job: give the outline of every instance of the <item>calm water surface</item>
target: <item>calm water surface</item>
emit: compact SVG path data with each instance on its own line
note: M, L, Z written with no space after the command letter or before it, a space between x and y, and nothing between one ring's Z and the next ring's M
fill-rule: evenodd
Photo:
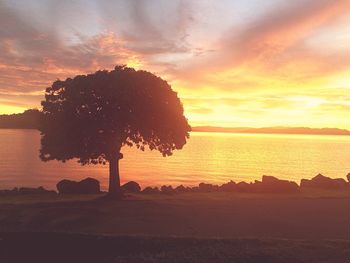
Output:
M241 180L250 181L261 178L262 174L271 175L299 182L300 178L310 178L320 172L331 177L344 177L350 170L350 136L282 135L248 134L208 133L192 133L190 139L183 150L175 152L173 156L164 158L160 153L148 151L142 152L134 148L123 148L124 158L121 162L121 170L122 182L133 180L138 181L142 186L170 184L175 185L183 184L188 185L194 185L200 182L220 183L232 180L237 181ZM44 162L40 161L38 154L40 146L40 133L35 130L12 130L0 129L0 189L11 188L17 186L43 186L53 189L58 181L65 178L78 180L88 176L100 179L103 189L106 189L108 176L108 166L98 165L81 166L74 160L64 163L56 161Z

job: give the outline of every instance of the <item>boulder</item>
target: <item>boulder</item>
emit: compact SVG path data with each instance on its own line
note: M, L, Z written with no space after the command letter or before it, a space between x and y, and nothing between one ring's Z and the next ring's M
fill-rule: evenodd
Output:
M58 182L56 186L59 193L62 194L97 194L101 192L100 189L100 185L99 181L93 178L87 178L78 182L69 180L62 180Z
M18 188L16 192L21 195L43 195L52 194L56 194L56 192L52 190L46 190L41 186L37 188L24 187ZM13 191L14 190L10 191L13 192Z
M78 183L78 190L80 194L99 194L100 192L100 185L99 181L93 178L87 178L85 179L84 179L79 182Z
M248 189L249 192L258 193L259 193L263 192L262 187L263 189L263 185L262 181L256 180L255 179L254 183L250 183Z
M182 185L180 185L178 186L174 189L175 191L180 193L185 192L189 192L190 190L191 189Z
M153 187L155 188L149 187L147 187L143 189L142 192L142 193L149 194L153 194L158 193L160 192L158 188L159 187Z
M141 191L141 187L140 186L137 182L133 181L129 181L131 182L128 182L121 186L122 191L128 193L139 193Z
M199 187L197 186L192 186L194 187L190 187L190 192L199 192Z
M56 184L57 191L58 189L59 194L75 194L77 191L77 186L78 182L65 179L60 181Z
M218 191L219 188L218 185L214 185L205 183L200 183L198 187L199 192L213 192Z
M219 191L228 192L232 192L237 190L237 184L233 181L231 180L230 182L222 184L219 188Z
M249 184L246 182L242 181L242 182L237 183L236 188L238 192L247 192L251 191L251 184Z
M18 190L20 190L16 187L11 190L7 189L0 190L0 194L1 196L16 195L18 194Z
M18 194L18 189L16 188L12 189L14 190L4 189L0 190L0 196L14 195Z
M295 182L286 180L282 180L272 176L269 176L263 175L261 183L257 183L256 181L256 187L257 191L259 191L269 193L289 193L296 192L299 190L299 186Z
M302 179L300 185L301 188L309 188L324 189L331 190L348 189L349 185L344 179L340 178L333 179L329 177L323 176L322 174L318 174L318 175L309 180L307 179Z
M161 188L161 193L169 194L174 193L174 190L172 186L170 184L169 186L163 185Z
M48 195L57 194L56 191L52 190L47 190L43 187L41 186L37 188L26 187L22 187L18 188L16 187L11 190L5 190L7 189L1 190L0 191L0 195L4 196L23 195Z

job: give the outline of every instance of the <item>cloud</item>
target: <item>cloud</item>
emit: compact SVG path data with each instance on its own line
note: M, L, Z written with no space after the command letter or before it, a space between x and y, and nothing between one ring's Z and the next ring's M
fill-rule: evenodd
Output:
M50 0L24 6L5 0L0 2L0 56L0 104L13 107L38 106L44 89L56 79L93 72L99 69L111 69L117 64L127 64L154 72L168 80L183 99L185 110L191 121L206 124L213 122L237 126L268 123L290 121L307 121L317 117L317 123L321 123L321 115L329 111L342 117L347 106L348 76L350 69L350 49L339 44L338 28L342 28L344 33L344 17L349 15L350 2L346 0L313 0L275 1L262 6L267 10L256 10L259 1L250 1L243 3L230 1L214 2L194 1L139 0L131 1L115 0L60 2ZM319 47L317 39L322 39L328 46ZM332 37L337 37L336 43L332 46ZM334 123L341 123L336 117Z
M249 25L237 34L234 27L232 32L227 32L227 36L223 38L223 42L221 44L222 48L226 51L230 50L231 57L234 61L243 62L246 60L257 59L266 60L284 51L290 47L296 44L310 32L346 11L346 7L350 6L349 2L341 0L335 1L323 0L317 1L300 1L292 5L285 5L285 7L277 10L273 10L269 13Z
M76 74L94 71L101 68L111 68L116 64L125 62L134 54L125 48L112 32L105 32L93 37L84 38L83 36L77 36L81 41L74 44L68 44L59 39L53 32L40 31L28 22L23 20L19 15L2 3L0 9L0 23L7 26L1 27L0 34L0 90L29 92L37 90L42 90L51 82L58 78L62 78L67 77L72 74Z
M122 3L119 1L114 2L108 1L103 1L99 2L99 7L106 24L114 31L118 33L127 44L129 49L142 54L151 56L154 55L178 53L184 53L189 51L190 47L186 40L188 35L188 29L193 23L193 17L191 14L193 9L191 2L178 0L172 1L158 1L150 0L148 1L140 0L128 1ZM123 10L124 14L120 14Z
M309 0L307 1L297 1L277 6L272 10L264 15L241 27L232 26L231 29L223 33L221 37L212 48L216 51L207 54L200 59L192 61L185 66L174 73L180 76L185 76L190 82L196 81L205 82L218 73L230 71L237 71L240 75L248 73L259 75L273 74L277 77L286 77L283 75L293 64L297 69L298 65L304 65L302 70L307 72L294 72L289 76L292 78L294 73L299 78L301 74L309 78L315 66L318 71L323 73L329 65L328 61L340 67L349 67L349 63L337 63L337 57L344 55L343 52L339 54L332 53L333 57L328 54L318 52L311 50L306 46L304 41L311 33L320 28L335 20L341 16L349 13L350 2L345 0L339 0L333 1L327 0L313 1ZM277 68L280 72L275 72ZM226 85L228 89L231 85ZM244 71L248 68L248 72Z
M38 28L4 3L0 3L0 23L5 26L0 27L0 90L19 91L30 91L42 89L51 82L58 78L62 78L81 73L91 72L103 68L111 69L117 64L126 64L132 59L141 61L149 67L159 69L159 66L169 68L175 65L170 61L160 61L156 55L188 52L186 41L186 29L191 20L187 4L181 1L175 6L175 13L168 23L169 28L161 30L162 26L151 19L151 14L146 10L149 5L142 1L131 1L127 3L130 14L129 31L123 31L118 37L117 32L105 31L91 37L76 33L74 42L65 42L54 29L46 31L42 28Z

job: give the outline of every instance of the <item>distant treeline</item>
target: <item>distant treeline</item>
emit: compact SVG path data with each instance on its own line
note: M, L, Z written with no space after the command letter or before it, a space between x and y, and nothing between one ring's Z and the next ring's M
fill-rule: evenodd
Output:
M0 115L0 128L23 129L38 129L40 121L41 116L41 112L39 110L35 109L30 109L23 112L24 113L5 115Z

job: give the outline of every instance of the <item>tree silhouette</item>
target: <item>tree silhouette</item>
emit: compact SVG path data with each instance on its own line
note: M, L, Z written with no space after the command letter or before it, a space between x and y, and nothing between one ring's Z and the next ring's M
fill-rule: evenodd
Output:
M73 78L68 78L64 81L58 80L46 89L45 98L42 102L43 110L43 119L40 129L42 135L41 142L40 158L44 161L54 160L65 161L74 158L78 158L81 164L104 164L109 163L109 194L115 196L121 196L119 171L119 161L123 156L120 149L125 145L134 146L144 151L147 146L150 150L157 150L164 156L170 156L175 149L180 149L184 146L189 135L190 127L184 115L183 107L179 98L167 82L151 73L123 66L118 66L112 71L98 71L93 74L77 76Z

